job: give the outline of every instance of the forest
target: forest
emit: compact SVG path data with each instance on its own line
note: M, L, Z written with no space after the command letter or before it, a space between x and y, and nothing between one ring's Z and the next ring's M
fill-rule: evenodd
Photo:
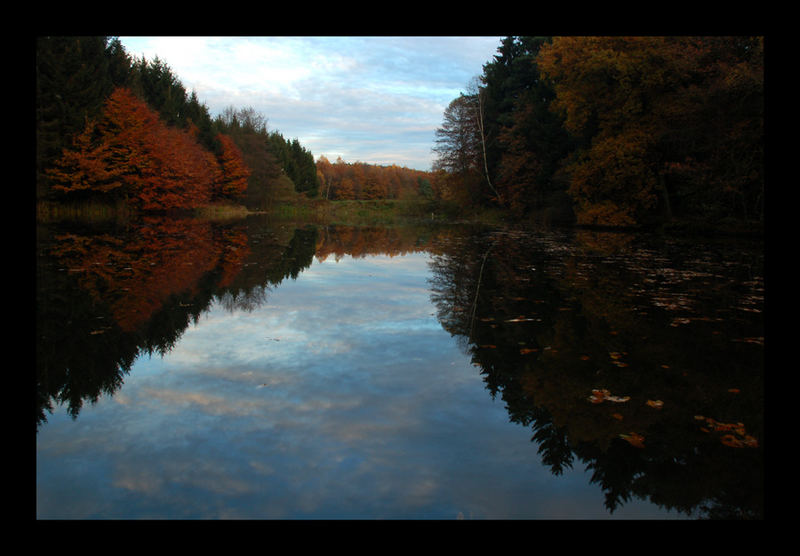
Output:
M277 203L313 198L329 201L391 199L446 205L461 211L497 210L516 220L599 226L647 226L686 220L759 229L764 223L764 42L762 37L509 37L503 38L494 57L445 109L431 149L437 158L430 171L317 158L299 142L267 127L267 117L250 108L230 107L213 119L194 91L189 93L164 61L131 58L114 37L38 37L36 51L37 201L56 204L95 201L146 211L193 209L213 202L243 205L249 210L271 210Z
M255 210L266 208L285 192L316 195L318 185L314 156L295 139L288 140L278 131L267 131L265 118L250 109L228 108L214 119L193 90L190 94L166 63L157 58L151 60L131 58L116 37L38 37L36 49L36 127L37 201L60 204L93 201L147 212L197 208L209 203L235 203Z
M506 37L492 60L483 66L483 74L447 107L435 144L440 191L460 204L499 205L515 216L538 214L547 220L567 220L581 225L642 226L679 220L730 223L758 228L764 222L764 37Z

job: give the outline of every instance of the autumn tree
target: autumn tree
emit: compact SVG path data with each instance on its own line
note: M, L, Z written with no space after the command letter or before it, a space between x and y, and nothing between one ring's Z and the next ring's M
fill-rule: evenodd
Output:
M150 210L193 207L206 202L213 192L214 198L241 197L248 182L249 162L255 165L259 177L278 173L264 170L258 163L269 162L271 154L246 158L213 126L206 107L193 91L190 95L167 64L161 60L131 59L117 38L95 37L42 37L37 40L37 194L41 199L50 196L53 200L101 197L106 200L126 199L135 207Z
M36 136L37 196L42 197L48 196L49 188L45 172L62 153L62 149L69 146L73 138L84 130L87 120L95 120L102 109L106 99L116 86L124 85L129 78L130 60L118 39L111 37L70 37L44 36L36 38L35 65L36 87Z
M521 217L532 211L548 211L551 216L566 219L571 219L571 201L566 193L566 185L560 177L560 163L573 149L571 137L564 128L562 119L550 109L555 94L549 81L541 76L536 60L541 47L552 40L547 37L523 37L505 37L493 60L485 65L479 86L483 124L483 140L485 147L486 171L502 196L505 206Z
M682 75L681 86L675 90L670 101L661 106L661 120L669 124L659 138L659 148L665 154L662 162L666 183L670 188L677 210L686 214L716 218L735 218L741 220L763 220L764 196L764 57L762 37L682 37L668 41L671 56Z
M244 162L241 151L230 136L218 134L217 139L221 145L221 153L219 161L220 165L220 172L216 181L214 191L214 198L227 198L231 199L241 197L245 194L248 184L247 180L250 175L250 171Z
M570 168L570 193L577 203L579 223L637 225L661 218L670 218L678 208L683 215L733 216L738 204L740 217L760 212L763 189L762 135L763 131L763 56L760 39L720 37L560 37L542 48L536 62L556 88L554 106L565 117L565 127L583 143Z
M169 126L187 130L193 126L197 140L206 149L219 154L220 145L216 141L216 134L212 126L212 121L206 105L202 104L193 90L190 94L167 63L156 56L151 61L143 57L132 59L126 85L130 89L159 115L160 119Z
M321 188L321 195L328 199L337 200L399 199L404 200L413 200L432 196L431 181L431 173L400 166L394 164L386 166L366 163L359 161L347 163L339 156L333 164L326 157L321 156L316 164L318 177Z
M320 187L320 194L323 198L328 199L330 198L330 191L333 175L332 163L324 155L319 157L316 163L317 180Z
M272 206L278 199L294 193L294 186L286 175L281 163L274 154L266 118L252 107L240 108L229 106L222 111L214 121L213 126L216 134L222 134L230 137L240 151L242 159L249 171L246 190L242 200L248 208L264 210Z
M97 122L88 121L83 132L76 138L73 149L65 149L62 157L50 172L56 190L68 194L84 191L127 200L134 208L145 210L160 210L195 207L209 200L216 175L220 171L215 159L199 145L193 133L168 126L159 119L158 115L128 89L119 87L110 96Z

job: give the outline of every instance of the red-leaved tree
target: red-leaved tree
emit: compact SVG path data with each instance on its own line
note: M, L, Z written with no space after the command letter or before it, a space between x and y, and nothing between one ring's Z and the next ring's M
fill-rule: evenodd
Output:
M249 171L241 159L241 154L228 137L219 136L224 150L219 161L198 142L196 129L191 126L186 130L167 126L148 105L127 88L117 88L109 98L97 122L88 121L85 130L75 138L72 150L66 149L49 174L54 183L53 189L68 194L81 191L113 198L124 198L133 207L147 211L197 207L214 198L236 196L244 192Z
M246 165L242 157L242 153L231 137L223 134L218 134L217 139L223 148L219 159L220 171L215 184L213 197L218 198L236 198L244 195L247 188L247 180L251 173L249 169Z

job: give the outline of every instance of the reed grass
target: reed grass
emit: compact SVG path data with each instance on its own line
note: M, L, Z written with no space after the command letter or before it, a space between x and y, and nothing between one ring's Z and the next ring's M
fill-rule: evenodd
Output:
M133 214L129 207L122 201L114 203L102 203L94 201L87 201L75 203L61 203L41 201L36 204L36 220L42 223L73 220L78 221L95 222L129 220Z

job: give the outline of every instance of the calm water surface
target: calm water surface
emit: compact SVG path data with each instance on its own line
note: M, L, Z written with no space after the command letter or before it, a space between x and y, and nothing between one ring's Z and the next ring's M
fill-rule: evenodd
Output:
M40 227L37 273L37 518L44 519L168 518L389 519L677 519L763 517L763 247L760 242L683 240L581 231L522 232L459 227L371 228L273 225L255 218L226 224L154 219L117 228Z

